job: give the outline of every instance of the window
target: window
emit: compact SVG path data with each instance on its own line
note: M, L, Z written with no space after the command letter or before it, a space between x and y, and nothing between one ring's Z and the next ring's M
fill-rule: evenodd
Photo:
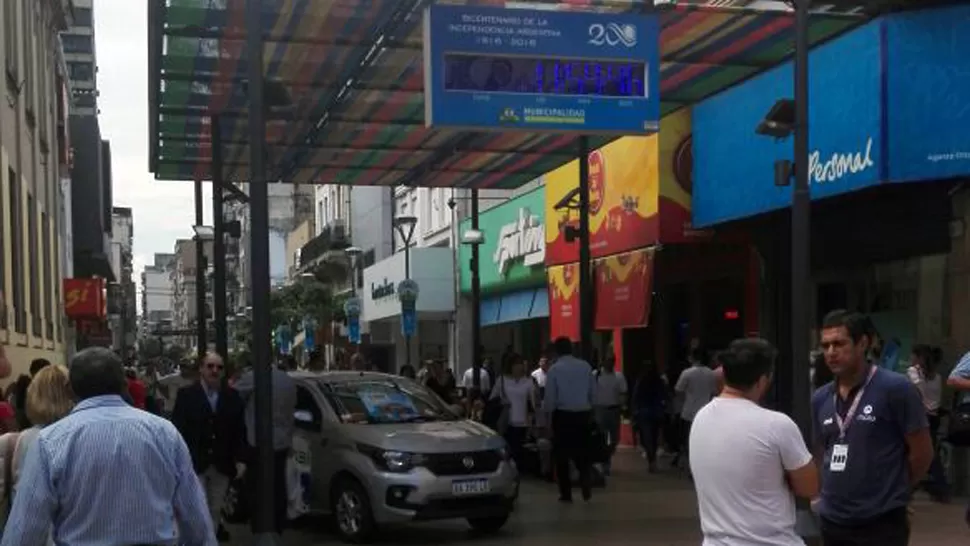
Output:
M45 331L46 339L53 340L54 336L53 320L51 319L57 314L54 306L52 281L53 273L51 229L47 212L42 212L41 218L42 255L43 265L43 289L45 316L46 314Z
M9 299L13 300L14 319L14 325L17 333L26 333L26 320L24 274L23 267L24 260L23 237L23 213L20 195L20 184L17 173L12 169L8 169L8 173L10 208L9 222L12 241L11 247L12 265L12 293Z
M76 107L89 108L96 108L96 102L95 97L93 93L75 93L73 103Z
M5 65L8 85L12 87L15 91L19 89L20 84L19 69L19 61L18 32L20 27L18 23L18 3L14 1L9 1L5 0L3 3L3 15L4 27Z
M34 196L28 193L27 202L27 226L29 261L29 305L32 321L32 335L39 337L42 333L42 320L40 302L39 252L37 227L37 211Z
M69 76L72 81L91 81L94 77L94 64L91 62L68 62Z
M74 26L83 27L93 27L93 13L91 8L76 8L73 10L74 20Z
M309 389L301 385L297 385L297 398L295 407L295 411L299 412L301 411L308 412L312 418L311 423L305 423L295 420L294 425L298 428L319 432L321 428L323 419L322 411Z
M64 52L68 54L74 54L93 53L93 48L92 37L88 35L84 35L62 34L61 39Z

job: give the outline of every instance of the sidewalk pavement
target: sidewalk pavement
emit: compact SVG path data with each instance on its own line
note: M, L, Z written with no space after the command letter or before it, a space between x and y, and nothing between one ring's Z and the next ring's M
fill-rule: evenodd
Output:
M617 454L613 474L606 488L594 490L593 500L588 505L579 500L574 505L563 505L557 502L555 485L535 482L524 482L517 512L504 531L493 537L472 537L462 521L416 525L399 532L389 533L378 540L378 544L391 545L444 544L472 541L478 546L504 545L541 546L626 546L698 546L701 542L695 496L690 482L683 476L672 473L647 474L645 462L632 450L624 450ZM939 505L921 497L914 504L916 510L911 546L967 546L970 542L970 533L963 519L966 501L956 501L950 505ZM328 531L324 522L311 529L289 532L284 536L287 546L313 546L336 543L337 539ZM233 531L233 545L249 546L252 542L243 528L235 527Z

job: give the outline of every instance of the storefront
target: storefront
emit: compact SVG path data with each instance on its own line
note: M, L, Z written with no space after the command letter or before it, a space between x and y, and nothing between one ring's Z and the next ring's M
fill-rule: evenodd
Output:
M497 358L510 347L533 363L539 358L549 337L548 330L549 304L545 278L545 255L544 188L541 187L479 214L479 229L484 233L484 242L480 247L481 266L479 270L482 295L480 306L482 330L481 339L485 356ZM471 292L470 269L471 248L464 244L458 253L461 266L461 290L466 298ZM464 220L459 229L463 233L471 228L470 220Z
M452 249L445 247L425 247L410 249L410 278L419 284L419 294L416 301L416 330L410 341L411 350L410 361L416 367L421 360L431 358L449 361L453 358L453 337L455 302L455 264ZM363 278L361 323L368 323L370 343L366 352L374 367L381 370L395 373L408 361L407 340L402 331L401 307L396 288L405 278L405 252L399 252L363 270Z
M646 362L652 361L662 368L682 363L690 338L700 338L710 349L742 335L756 314L756 305L745 296L749 290L750 248L742 242L716 238L712 232L694 229L690 222L691 198L691 137L690 110L682 110L662 119L660 132L649 137L624 137L592 153L589 158L591 254L593 258L595 301L594 326L596 330L593 352L598 361L611 352L632 385ZM578 244L566 237L567 227L578 225L577 211L556 207L577 186L578 162L573 162L546 175L546 236L551 335L579 339Z
M970 41L962 22L970 16L968 5L893 14L872 22L813 51L810 60L810 176L812 205L811 258L814 296L814 325L825 312L840 307L870 312L883 338L894 345L904 361L911 345L917 341L946 347L951 344L949 291L966 283L952 266L951 242L965 238L963 186L970 174L970 60L966 55ZM788 216L792 187L775 185L775 161L792 158L792 143L758 135L754 131L776 100L792 95L792 68L789 64L763 74L695 106L693 110L694 225L745 235L756 241L761 258L768 267L763 285L764 320L761 329L770 337L784 336L787 318Z

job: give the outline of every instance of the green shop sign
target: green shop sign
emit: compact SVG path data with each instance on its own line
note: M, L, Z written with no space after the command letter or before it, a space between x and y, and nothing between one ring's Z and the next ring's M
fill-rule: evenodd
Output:
M479 229L483 232L485 240L480 247L480 278L483 291L494 292L545 285L545 228L544 223L545 195L544 186L530 192L481 213L479 217ZM471 246L462 244L459 251L461 291L466 292L471 291L471 276L470 268ZM470 219L465 219L460 226L460 232L464 234L471 226Z

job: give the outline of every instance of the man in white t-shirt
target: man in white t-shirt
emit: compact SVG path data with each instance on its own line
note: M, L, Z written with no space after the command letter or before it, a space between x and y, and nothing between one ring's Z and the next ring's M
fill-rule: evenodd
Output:
M718 374L705 363L703 350L695 349L691 354L689 359L691 366L680 374L675 387L675 392L683 396L683 403L680 415L681 420L679 429L680 433L680 451L673 461L673 466L678 466L681 454L689 454L689 447L687 443L693 421L698 411L706 405L720 391L720 382Z
M483 396L489 393L491 388L491 378L487 369L483 366L479 368L480 372L480 379L479 388ZM464 388L470 390L474 387L474 379L475 367L470 367L463 373L461 385Z
M784 414L762 408L758 403L769 389L776 351L768 342L760 339L741 339L733 342L721 356L725 385L721 395L702 408L694 418L689 440L689 454L698 500L704 546L804 546L804 542L795 531L796 517L795 496L808 499L815 498L819 492L818 472L800 431L794 422Z
M603 464L603 470L606 475L610 475L611 465L611 459L619 443L623 409L626 404L628 386L624 375L615 371L615 357L609 356L599 370L593 372L595 376L593 403L594 417L598 425L607 437L610 451L610 458Z
M544 356L539 359L538 368L531 373L531 376L535 382L536 385L540 390L545 388L547 373L550 365L550 361L548 357Z

